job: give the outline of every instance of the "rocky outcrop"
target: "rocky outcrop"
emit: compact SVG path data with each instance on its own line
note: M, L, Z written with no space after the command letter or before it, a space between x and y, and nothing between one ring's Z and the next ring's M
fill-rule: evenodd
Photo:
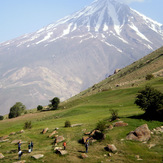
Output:
M148 141L151 137L150 131L147 124L145 124L137 128L136 129L135 131L131 131L126 137L127 140L131 140L142 141Z

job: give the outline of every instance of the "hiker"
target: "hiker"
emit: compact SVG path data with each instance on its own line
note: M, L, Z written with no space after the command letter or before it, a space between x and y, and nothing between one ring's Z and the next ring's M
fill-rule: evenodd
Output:
M30 145L31 143L31 151L33 151L33 142L31 141Z
M18 144L18 153L21 149L21 141L19 141Z
M89 138L87 138L85 143L86 153L88 153L88 148L89 142Z
M31 150L31 143L29 143L28 146L28 151L30 154Z
M66 142L63 142L63 145L65 151L66 149Z
M21 160L21 157L23 153L21 150L19 150L18 155L18 160Z

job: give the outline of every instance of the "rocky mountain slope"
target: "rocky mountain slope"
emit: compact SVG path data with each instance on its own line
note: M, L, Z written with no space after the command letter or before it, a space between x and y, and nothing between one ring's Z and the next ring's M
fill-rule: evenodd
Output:
M19 100L29 108L37 107L39 104L44 105L48 104L48 101L57 95L62 101L74 95L96 83L113 73L116 68L121 68L135 61L158 48L162 46L163 38L163 25L154 21L147 17L130 8L126 5L113 0L96 0L89 6L71 15L64 18L53 24L47 26L34 33L25 35L20 37L0 44L0 114L4 114L9 112L9 108Z

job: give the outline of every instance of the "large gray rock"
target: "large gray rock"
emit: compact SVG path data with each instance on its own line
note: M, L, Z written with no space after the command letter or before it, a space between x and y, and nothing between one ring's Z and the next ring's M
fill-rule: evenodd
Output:
M107 150L113 153L116 153L117 151L117 149L114 144L108 144L106 148Z
M46 129L43 129L42 134L45 134L48 130L48 128L44 128Z
M0 159L4 158L4 156L1 152L0 155Z
M151 138L151 134L147 124L145 124L135 129L135 131L131 131L126 137L127 140L131 140L142 141L147 141Z
M56 153L62 155L62 156L67 154L69 153L65 150L60 149L56 150Z
M65 140L66 139L62 136L58 136L55 140L54 142L57 143L59 143Z

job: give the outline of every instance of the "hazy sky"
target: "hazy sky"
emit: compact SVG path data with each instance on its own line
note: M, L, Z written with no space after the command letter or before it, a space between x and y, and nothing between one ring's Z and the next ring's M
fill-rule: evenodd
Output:
M0 23L1 21L0 28L0 42L4 42L11 39L15 38L27 33L31 33L49 24L53 23L62 18L77 11L90 4L95 0L0 0ZM163 0L116 0L122 2L126 1L130 7L155 20L162 24L163 24Z

